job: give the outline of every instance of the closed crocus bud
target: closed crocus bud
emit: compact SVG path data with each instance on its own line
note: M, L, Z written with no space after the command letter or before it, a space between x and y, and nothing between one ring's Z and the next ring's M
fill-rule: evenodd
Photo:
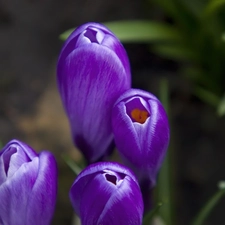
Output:
M57 175L56 162L52 154L46 151L42 151L38 156L31 147L17 140L11 140L0 152L0 224L7 225L49 225L53 214L56 200L57 186Z
M104 26L96 23L88 23L76 29L69 37L64 46L58 59L57 76L58 86L61 96L63 104L68 116L74 143L82 152L89 163L95 162L112 149L112 145L113 139L111 123L111 113L112 107L118 97L130 87L131 83L131 79L129 63L125 50L115 35Z
M75 211L80 216L82 225L100 225L104 224L117 225L142 225L143 209L143 201L138 183L135 177L129 169L117 163L107 162L99 162L91 165L81 172L73 184L70 193L70 198Z
M136 89L130 89L123 94L116 102L113 108L112 115L112 123L115 142L118 150L127 166L131 167L137 176L140 183L152 187L155 185L157 173L163 161L169 142L169 127L167 115L160 101L153 95L145 91Z

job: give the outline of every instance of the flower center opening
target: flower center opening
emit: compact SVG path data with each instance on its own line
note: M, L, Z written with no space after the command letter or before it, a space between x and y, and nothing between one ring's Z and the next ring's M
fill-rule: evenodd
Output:
M97 31L93 30L89 28L87 28L84 34L84 36L88 38L92 43L99 43L97 39Z
M114 184L115 186L117 183L117 177L114 175L109 174L105 174L106 180Z
M125 103L126 111L127 114L133 122L138 122L136 123L144 124L146 121L150 116L150 113L148 109L147 111L147 105L145 99L144 99L140 97L135 97L129 101Z
M131 116L134 121L142 124L145 123L145 122L149 116L149 113L145 110L141 110L136 108L131 111Z

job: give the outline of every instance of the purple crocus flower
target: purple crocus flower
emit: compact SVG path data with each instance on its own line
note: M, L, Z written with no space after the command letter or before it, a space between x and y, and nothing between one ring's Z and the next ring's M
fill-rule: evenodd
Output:
M82 225L98 225L102 224L119 225L142 225L143 209L143 201L138 183L132 172L127 168L117 163L109 162L99 162L89 166L79 174L70 191L70 198L75 212L80 216Z
M82 152L89 163L97 161L112 148L113 138L111 124L111 113L112 107L118 97L131 86L131 79L129 62L125 51L122 45L115 35L104 26L96 23L88 23L79 27L70 35L63 48L59 57L57 71L57 76L58 86L64 106L68 116L72 133L74 143Z
M57 173L56 162L52 154L46 151L42 151L38 156L31 147L17 140L11 140L0 152L0 224L9 225L49 225L54 211L56 199L57 187Z
M155 185L157 173L162 163L168 147L169 139L169 127L167 115L160 101L153 95L145 91L136 89L130 89L123 94L116 102L113 108L112 115L112 123L115 142L118 150L127 166L131 167L137 176L140 183L152 187Z

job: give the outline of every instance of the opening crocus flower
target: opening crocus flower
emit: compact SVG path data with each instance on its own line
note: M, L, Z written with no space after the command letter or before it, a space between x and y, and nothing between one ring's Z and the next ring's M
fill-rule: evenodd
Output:
M56 162L52 154L46 151L42 151L38 156L31 147L17 140L11 140L0 152L0 224L9 225L49 225L54 212L57 190L57 173Z
M143 201L138 183L132 172L127 168L117 163L108 162L94 163L81 172L73 184L70 193L70 198L75 211L81 218L82 225L98 225L102 224L119 225L142 225L143 209Z
M112 123L114 136L116 145L126 165L132 168L138 178L140 183L148 184L152 188L155 184L155 182L158 171L163 161L169 142L169 126L166 113L160 101L153 95L145 91L136 89L130 89L123 94L116 102L113 108L112 115Z
M58 85L64 106L68 116L72 132L73 139L75 144L82 152L89 163L96 161L112 148L113 138L111 124L111 113L112 107L118 97L130 87L131 83L131 79L129 63L126 53L122 45L115 35L104 26L96 23L87 23L78 28L71 34L63 47L58 61L57 74Z

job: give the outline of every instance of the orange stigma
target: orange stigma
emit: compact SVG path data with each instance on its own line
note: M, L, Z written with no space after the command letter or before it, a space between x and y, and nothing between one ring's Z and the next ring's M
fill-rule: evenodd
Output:
M137 109L133 109L131 112L131 116L134 121L142 124L145 123L145 122L149 116L149 114L146 110L142 110L135 108Z

